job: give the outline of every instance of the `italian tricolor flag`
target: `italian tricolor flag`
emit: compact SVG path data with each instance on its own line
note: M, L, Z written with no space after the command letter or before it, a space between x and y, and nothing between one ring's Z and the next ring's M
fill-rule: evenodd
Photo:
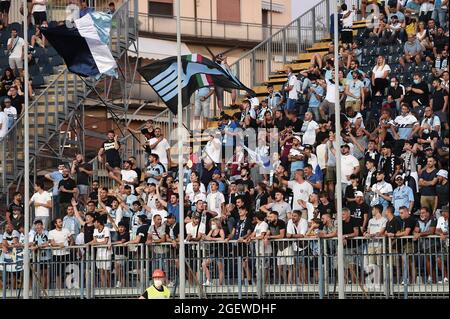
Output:
M203 56L198 54L191 54L186 56L186 60L189 62L202 63L203 59Z

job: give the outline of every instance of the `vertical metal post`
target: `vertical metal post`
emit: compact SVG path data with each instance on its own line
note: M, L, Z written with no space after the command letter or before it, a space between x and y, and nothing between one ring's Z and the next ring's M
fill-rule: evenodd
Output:
M2 298L5 299L6 299L6 295L7 279L7 275L6 268L7 266L5 262L4 264L2 274L2 283L3 281L2 290Z
M272 41L270 38L269 40L266 44L267 49L266 66L266 76L264 76L264 78L268 78L271 72L272 64Z
M325 279L324 272L323 261L324 251L322 246L323 242L322 238L318 240L319 250L318 263L319 275L319 279L318 277L319 283L319 298L322 299L324 298L324 277Z
M404 286L403 284L404 289L403 294L404 292L404 299L406 299L408 298L408 294L409 276L409 268L408 264L407 255L406 253L403 253L403 280Z
M237 269L238 267L237 271L238 279L237 277L238 283L238 299L242 299L242 260L240 256L239 255L237 262L238 260Z
M287 59L286 58L286 31L285 27L282 31L282 52L283 64L286 64Z
M338 39L339 35L338 30L338 3L335 1L333 6L334 10L334 49L335 75L334 79L335 83L335 118L336 140L337 145L336 150L336 189L335 189L337 201L338 234L338 278L338 285L339 299L345 299L344 287L345 283L344 282L345 278L344 273L344 260L343 239L342 226L343 228L342 213L342 195L341 172L341 152L340 148L341 140L340 106L339 99L339 51Z
M255 86L256 84L256 72L257 74L256 65L256 54L254 50L252 53L251 61L252 65L251 75L252 73L251 80L251 87Z
M180 6L180 0L176 0L176 17L177 21L176 25L177 37L177 82L178 100L177 109L178 131L179 142L178 143L178 167L179 185L178 183L179 191L179 198L184 198L183 185L183 142L183 136L181 128L182 124L182 117L183 113L182 106L182 99L181 76L182 72L181 49L181 28L180 17L181 13ZM179 266L180 288L180 298L185 300L185 265L184 232L184 227L180 227L179 258L180 263ZM184 206L180 204L179 207L180 225L183 225L184 221ZM211 22L212 20L212 0L211 2ZM212 23L211 25L211 32L212 30Z
M29 97L28 86L29 80L28 59L26 55L24 62L25 83L24 88L25 101L24 110L24 182L24 218L25 216L24 225L24 231L27 237L30 229L30 209L29 205L30 179L29 136ZM25 239L24 248L24 263L23 299L29 299L30 266L30 259L29 241ZM25 49L28 51L28 18L27 1L23 0L23 17Z
M315 8L317 7L313 7L311 10L311 14L312 16L311 21L312 21L311 25L312 31L312 40L314 44L316 41L316 17Z
M300 53L302 51L301 36L301 18L300 16L297 20L297 53Z
M325 18L327 30L326 30L329 34L330 28L330 0L326 0L325 2L326 8L326 14Z

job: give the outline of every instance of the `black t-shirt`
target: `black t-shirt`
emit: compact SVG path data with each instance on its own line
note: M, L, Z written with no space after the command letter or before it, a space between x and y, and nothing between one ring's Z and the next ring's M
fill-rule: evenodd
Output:
M252 180L251 179L243 180L242 178L235 181L235 182L237 185L242 184L247 186L247 190L249 190L253 188L254 188L254 184Z
M150 224L143 224L138 228L136 232L136 236L140 235L140 239L139 243L141 244L145 243L147 239L147 235Z
M17 111L17 115L20 116L23 107L22 106L24 103L24 97L17 94L16 97L9 97L11 101L11 105L15 107Z
M89 194L89 196L90 200L94 201L96 204L98 201L98 190L96 191L94 191Z
M345 190L345 199L347 198L354 199L355 197L355 192L358 191L364 192L364 189L363 185L358 185L356 188L356 190L352 185L348 185Z
M213 167L209 170L206 169L206 168L202 170L202 173L200 179L201 183L202 183L207 187L212 180L213 173L216 169L217 168Z
M393 99L400 99L398 98L402 97L400 96L405 94L405 90L403 86L399 85L395 88L396 87L389 87L388 92L388 96L392 96Z
M449 39L447 36L443 35L442 36L436 35L434 38L433 44L436 49L437 53L441 53L444 49L447 44L448 46Z
M128 255L128 248L125 246L118 246L120 247L115 247L114 252L117 255ZM117 233L118 235L118 241L122 241L123 239L126 243L127 242L130 240L130 233L127 231L126 230L123 234Z
M415 93L411 91L413 96L416 98L420 99L422 105L427 105L428 103L428 99L429 91L428 86L425 81L421 81L420 83L416 84L415 83L410 86L415 89L419 89L423 91L425 93L421 94Z
M58 186L58 190L62 185L66 190L73 190L76 188L76 184L74 180L70 178L66 179L62 179L59 183ZM73 198L73 193L64 192L60 192L60 196L59 201L61 203L70 203L72 198Z
M81 172L79 168L81 167L82 168L89 171L92 171L92 166L90 163L84 162L86 163L79 164L77 165L76 170L76 175L77 185L89 185L89 175L84 172Z
M391 182L392 175L394 174L396 166L401 164L401 160L396 156L393 153L392 155L386 158L381 158L380 162L381 170L384 172L385 176L385 181L389 183L390 182Z
M425 181L431 181L435 178L438 171L437 169L432 170L431 172L427 172L427 171L428 170L424 169L419 177L420 178L421 178ZM435 186L423 186L422 185L420 194L423 196L436 196L436 190Z
M447 182L445 185L439 184L437 184L435 190L436 190L436 194L438 198L438 202L437 209L441 209L444 206L448 205L449 201L449 185Z
M91 242L93 240L93 236L95 228L94 224L93 224L90 226L86 224L84 224L84 242L85 244Z
M388 220L386 224L385 232L387 233L391 233L396 234L397 232L397 231L401 230L401 221L399 217L395 216L394 217L392 220Z
M281 118L283 119L274 119L274 124L276 128L280 131L282 131L286 128L287 124L287 119L285 118Z
M441 111L444 105L445 101L444 102L444 97L448 95L442 88L438 90L434 90L434 92L430 95L430 99L434 100L433 101L433 112Z
M402 232L406 230L406 228L410 228L410 233L407 235L410 236L412 235L416 225L416 220L413 216L409 216L409 217L403 220L403 219L401 220L400 225L400 229Z
M119 166L120 168L121 160L119 151L115 148L115 144L114 140L107 140L103 142L103 146L102 146L105 151L106 160L110 165ZM118 142L118 143L120 147L120 142Z
M297 132L300 133L303 125L303 120L296 118L298 119L294 122L290 120L287 121L286 125L287 127L292 126L293 128L293 132Z
M318 209L320 213L320 217L324 216L322 215L326 213L332 214L331 215L332 218L336 213L336 210L333 202L329 202L327 205L323 205L322 203L319 204Z
M359 227L363 227L364 215L367 215L369 220L370 219L369 212L370 212L370 208L369 207L366 203L358 204L355 202L351 202L348 206L351 212L351 216L357 221Z
M320 131L318 133L317 131L316 137L316 141L317 145L321 144L325 139L329 137L329 131L324 131L326 132Z
M18 205L13 202L15 201L11 202L9 206L8 207L8 212L12 214L14 209L20 209L20 210L23 215L24 211L24 205L25 204L21 203Z
M348 222L347 222L343 220L342 225L342 227L343 235L352 234L353 234L354 230L355 227L359 227L359 223L358 223L357 219L351 216Z

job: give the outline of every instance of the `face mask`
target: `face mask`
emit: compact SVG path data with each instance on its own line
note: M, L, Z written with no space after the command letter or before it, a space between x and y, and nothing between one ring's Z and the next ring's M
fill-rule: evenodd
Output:
M395 83L393 82L390 83L391 87L395 87Z
M420 82L420 80L415 80L413 81L415 84L419 84Z
M213 224L211 226L211 230L216 230L217 229L217 225Z
M154 281L154 285L158 288L160 288L163 284L162 280L156 279Z

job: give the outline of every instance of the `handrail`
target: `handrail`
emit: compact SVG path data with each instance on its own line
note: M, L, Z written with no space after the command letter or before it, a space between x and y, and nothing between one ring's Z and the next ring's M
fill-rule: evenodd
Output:
M239 26L249 26L270 27L270 25L265 25L261 23L241 22L226 21L209 19L202 18L184 17L180 17L181 22L182 21L187 21L204 22L220 24L223 24ZM139 11L138 16L145 16L151 18L159 18L174 19L177 17L175 16L164 15L156 14L152 14L150 13L148 14L140 12ZM280 28L280 29L284 27L283 25L271 25L273 29L274 28Z

